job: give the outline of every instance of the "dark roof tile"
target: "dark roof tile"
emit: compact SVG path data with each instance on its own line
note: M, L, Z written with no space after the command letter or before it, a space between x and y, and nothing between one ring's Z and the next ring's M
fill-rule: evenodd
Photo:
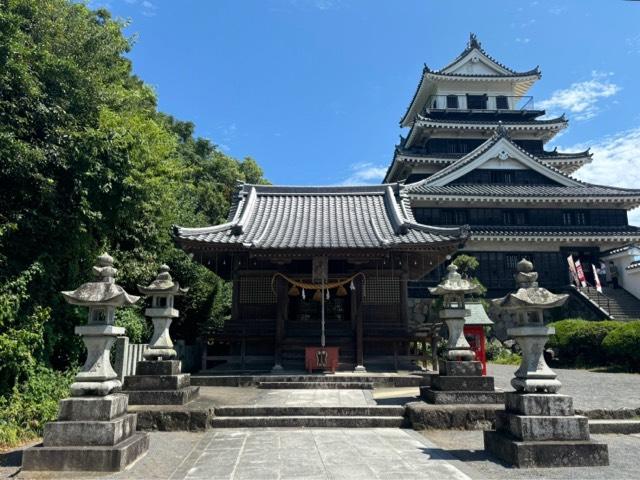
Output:
M466 239L465 228L447 228L431 227L416 223L408 207L399 205L404 202L402 188L399 184L386 185L342 187L301 187L252 185L241 184L228 224L202 228L175 227L177 241L202 243L240 248L263 249L337 249L382 248L421 244L447 244L458 243Z

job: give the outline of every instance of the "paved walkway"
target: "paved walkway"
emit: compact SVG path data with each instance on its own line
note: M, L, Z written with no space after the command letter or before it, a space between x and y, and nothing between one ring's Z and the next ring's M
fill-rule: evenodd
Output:
M310 407L341 406L349 407L375 405L371 391L366 390L346 389L333 390L329 389L283 389L279 390L263 390L264 394L256 397L252 404L259 406L306 406Z
M468 476L448 462L454 459L416 432L398 429L228 429L197 434L191 433L152 433L149 453L128 470L112 476L96 477L114 479L249 479L253 480L272 479L368 479L404 479L469 480Z

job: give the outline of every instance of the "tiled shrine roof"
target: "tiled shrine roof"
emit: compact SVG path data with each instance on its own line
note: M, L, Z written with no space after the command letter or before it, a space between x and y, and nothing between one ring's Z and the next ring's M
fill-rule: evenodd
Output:
M403 194L403 187L398 184L385 184L372 186L318 187L272 186L241 184L230 213L230 221L224 224L201 228L175 227L176 239L183 244L198 244L229 249L341 249L420 248L458 244L466 239L466 230L462 228L441 228L418 224L413 217L408 201Z

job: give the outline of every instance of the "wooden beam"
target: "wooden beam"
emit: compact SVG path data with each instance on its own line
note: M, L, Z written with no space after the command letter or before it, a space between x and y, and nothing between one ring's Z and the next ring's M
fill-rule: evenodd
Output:
M284 326L287 315L288 305L287 284L285 280L279 277L278 277L276 281L277 307L274 355L274 365L276 368L282 366L282 348L284 333Z
M365 371L364 361L363 340L364 336L362 300L363 292L363 282L361 277L359 276L354 282L356 290L352 292L355 302L356 338L356 371Z

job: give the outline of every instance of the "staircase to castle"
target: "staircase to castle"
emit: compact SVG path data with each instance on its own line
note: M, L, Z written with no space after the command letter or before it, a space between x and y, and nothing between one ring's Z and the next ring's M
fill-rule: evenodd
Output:
M580 293L594 304L598 306L603 313L611 319L625 321L640 319L640 300L622 288L604 288L602 293L598 292L595 288L589 287L579 289Z

